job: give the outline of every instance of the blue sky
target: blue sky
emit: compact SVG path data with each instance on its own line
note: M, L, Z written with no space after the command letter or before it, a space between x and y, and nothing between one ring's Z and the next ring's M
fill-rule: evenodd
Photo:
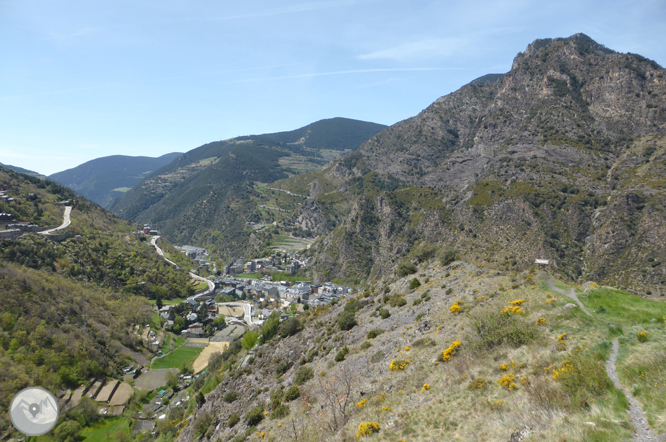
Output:
M666 66L666 1L406 1L380 0L291 1L115 0L107 3L87 0L4 0L0 2L0 161L49 174L69 168L94 158L115 154L156 156L173 151L186 151L208 142L244 135L296 129L323 118L342 116L390 125L415 115L439 97L484 74L509 71L514 56L536 38L566 37L580 31L616 51L639 53Z

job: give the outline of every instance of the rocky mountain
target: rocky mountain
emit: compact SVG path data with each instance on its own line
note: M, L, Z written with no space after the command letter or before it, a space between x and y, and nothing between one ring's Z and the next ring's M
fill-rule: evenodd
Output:
M269 183L295 175L318 169L329 162L355 150L365 141L386 127L378 124L340 118L319 121L294 131L260 135L245 136L207 144L192 150L147 177L133 189L112 204L110 209L125 219L149 223L172 241L183 243L187 242L216 247L224 253L238 253L251 245L252 231L247 222L260 220L258 202L263 197L254 183Z
M108 208L113 201L128 191L149 174L166 165L182 154L180 153L169 153L156 158L141 156L132 156L116 155L94 159L73 168L50 175L49 179L59 183L71 189L103 207Z
M586 278L626 287L644 295L666 295L665 207L666 113L666 73L660 65L639 55L616 53L580 33L569 38L537 40L516 56L510 72L477 80L440 99L416 116L388 128L367 141L359 150L315 172L281 181L272 186L310 197L297 208L294 217L305 223L310 217L324 235L313 248L315 278L322 280L340 276L359 280L385 277L422 241L454 246L465 259L503 269L523 269L533 266L536 258L550 259L552 267L570 279Z

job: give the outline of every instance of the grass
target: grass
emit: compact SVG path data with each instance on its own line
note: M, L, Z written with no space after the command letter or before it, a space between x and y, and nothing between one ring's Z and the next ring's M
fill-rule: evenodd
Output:
M192 280L191 284L195 291L198 292L204 291L208 288L208 284L205 282L196 280Z
M594 312L600 310L603 306L604 313L597 314L599 317L620 325L625 325L649 323L653 320L656 322L663 323L666 316L666 303L646 299L617 290L607 289L598 289L586 294L579 295L579 298L589 311Z
M180 304L185 301L185 299L175 298L177 299L162 300L163 305L176 305ZM151 305L155 305L156 304L156 300L152 299L148 301Z
M199 347L195 347L181 346L169 354L162 358L157 359L153 362L152 367L153 369L172 368L180 368L184 362L193 362L196 358L203 348Z
M94 425L93 427L85 428L81 431L80 436L84 438L82 442L104 442L108 441L111 442L119 439L115 436L119 432L124 432L129 438L130 434L129 427L129 420L123 416L119 418L112 418L104 421L100 424Z
M112 191L120 192L124 193L132 189L128 187L120 187L118 188L112 189Z
M241 278L260 279L261 277L262 276L258 273L242 273L234 276Z

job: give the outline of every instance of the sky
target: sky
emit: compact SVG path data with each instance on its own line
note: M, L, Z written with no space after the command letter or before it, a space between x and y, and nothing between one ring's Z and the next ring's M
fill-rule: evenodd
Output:
M98 2L87 0L1 0L0 5L0 161L49 175L107 155L158 156L171 152L185 152L206 143L244 135L292 130L324 118L345 117L391 125L418 113L436 100L484 74L509 72L513 58L536 38L568 37L580 31L615 51L639 53L666 67L666 1L545 1L527 0L459 1L338 0L302 1L155 0Z

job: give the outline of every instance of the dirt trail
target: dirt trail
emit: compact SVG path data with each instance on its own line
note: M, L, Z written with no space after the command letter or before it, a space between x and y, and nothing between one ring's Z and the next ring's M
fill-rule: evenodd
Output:
M624 388L620 382L615 369L616 362L619 350L619 340L615 338L612 344L612 351L610 356L606 363L606 370L609 377L613 382L616 388L623 392L629 403L629 408L628 412L630 416L632 424L636 431L635 435L631 440L635 442L666 442L666 434L660 437L656 436L650 427L647 418L640 405L633 395ZM557 288L552 280L546 280L553 290L574 300L585 314L592 317L583 305L578 298L574 288L571 288L568 293L561 289Z

